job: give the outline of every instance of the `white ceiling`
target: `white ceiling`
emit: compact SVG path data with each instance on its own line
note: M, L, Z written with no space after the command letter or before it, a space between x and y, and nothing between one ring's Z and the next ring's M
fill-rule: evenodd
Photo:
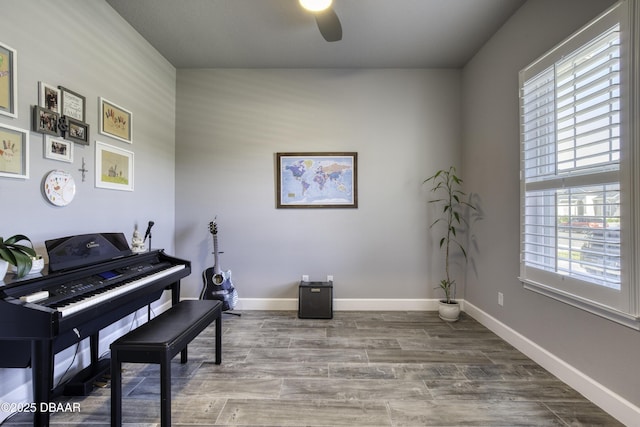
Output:
M106 0L109 4L167 59L177 68L461 68L477 51L526 0L334 0L334 8L343 26L343 40L336 42L326 42L319 32L313 16L300 7L297 0Z

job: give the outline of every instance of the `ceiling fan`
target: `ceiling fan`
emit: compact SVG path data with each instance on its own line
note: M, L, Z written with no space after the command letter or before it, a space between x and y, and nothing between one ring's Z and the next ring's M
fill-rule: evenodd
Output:
M299 0L299 1L303 8L313 13L320 32L326 41L331 42L342 40L342 27L339 19L332 6L332 0Z

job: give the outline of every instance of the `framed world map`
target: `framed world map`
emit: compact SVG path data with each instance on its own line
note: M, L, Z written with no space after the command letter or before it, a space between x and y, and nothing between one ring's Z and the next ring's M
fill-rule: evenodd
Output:
M277 187L277 208L357 208L357 152L329 153L311 153L276 153Z

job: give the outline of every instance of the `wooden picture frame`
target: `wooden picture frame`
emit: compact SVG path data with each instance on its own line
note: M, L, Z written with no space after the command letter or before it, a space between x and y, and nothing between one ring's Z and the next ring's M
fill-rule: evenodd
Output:
M100 109L99 114L100 121L99 128L99 132L104 135L132 144L132 114L131 112L116 104L101 97L99 100Z
M49 135L58 136L60 135L60 128L59 126L60 118L59 114L54 111L38 106L33 106L33 131Z
M41 81L38 84L39 89L38 92L39 106L45 109L47 109L55 112L59 115L61 111L60 108L61 99L60 94L60 90L56 87Z
M65 125L64 138L67 140L83 145L89 145L90 137L90 125L81 121L79 121L69 117L63 117Z
M61 138L49 136L46 136L44 143L44 158L60 161L71 163L73 162L73 142Z
M100 188L111 189L125 191L133 191L134 187L134 153L128 150L122 149L96 140L95 173L96 182L95 187Z
M0 124L0 177L18 178L29 179L29 131L8 125Z
M58 86L60 93L60 114L63 116L68 117L81 122L86 122L86 98L78 93L62 86Z
M357 173L357 152L339 152L333 153L311 152L309 153L276 153L277 208L357 208L358 204Z
M18 98L17 91L18 87L17 80L17 51L0 41L0 114L8 116L13 118L17 118L17 102Z

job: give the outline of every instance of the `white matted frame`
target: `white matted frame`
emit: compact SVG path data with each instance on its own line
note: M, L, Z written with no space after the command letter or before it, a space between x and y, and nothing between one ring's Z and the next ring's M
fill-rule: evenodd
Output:
M39 83L39 106L55 112L60 114L61 94L60 89L54 86L41 81Z
M72 163L73 161L73 142L60 138L49 136L45 136L44 147L44 157L49 159Z
M101 97L99 99L99 121L99 132L104 135L132 144L132 113L124 108Z
M134 153L96 140L95 157L95 169L96 187L101 188L125 191L133 191L134 187Z
M0 177L20 178L29 179L29 131L8 125L0 124Z
M18 88L17 81L17 51L14 49L0 42L0 114L15 118L17 118L17 101L18 97L17 92Z

